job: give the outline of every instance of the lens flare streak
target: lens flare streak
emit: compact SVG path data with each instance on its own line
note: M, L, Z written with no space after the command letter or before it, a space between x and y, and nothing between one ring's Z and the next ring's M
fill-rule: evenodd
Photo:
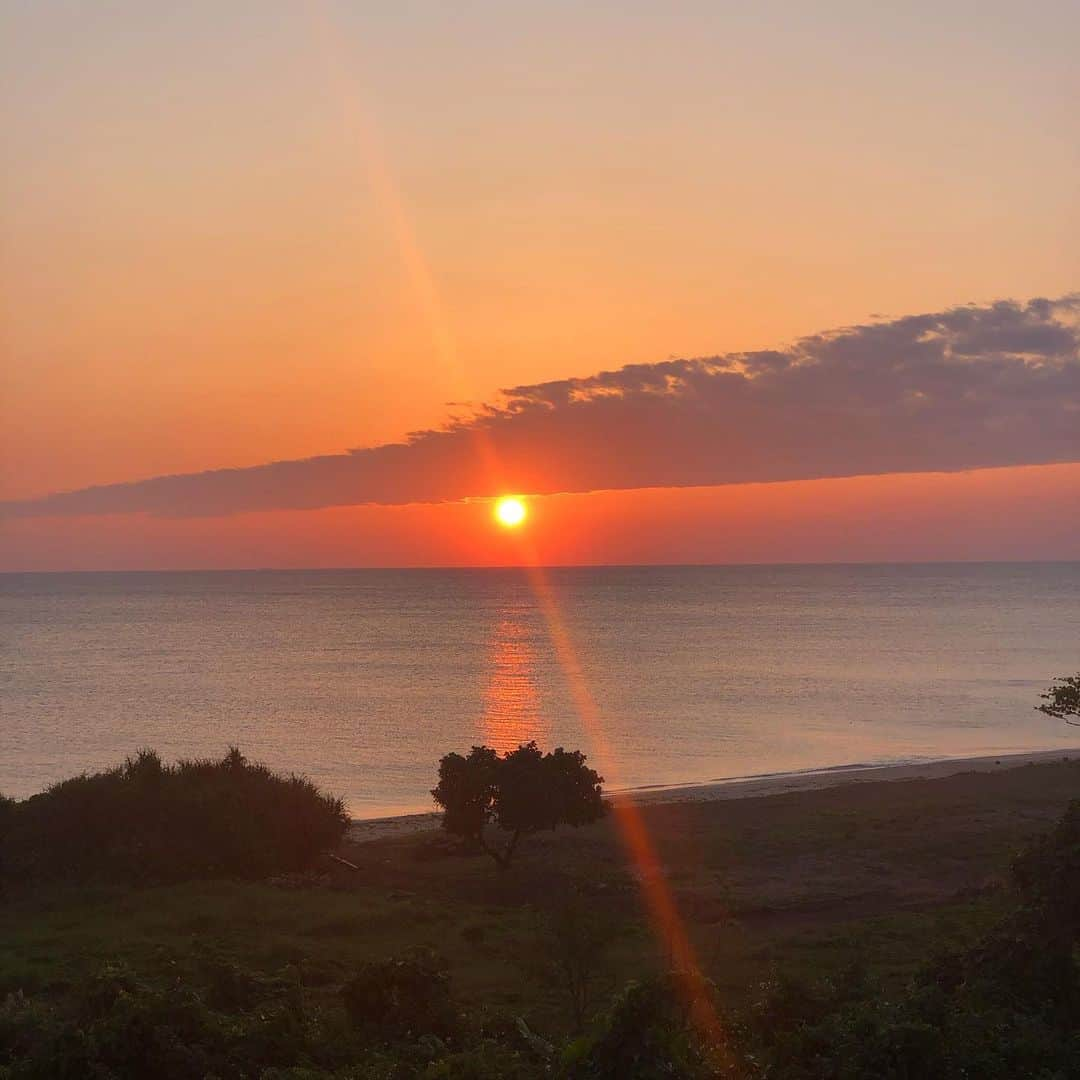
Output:
M316 1L311 7L318 43L342 103L344 128L358 154L359 164L380 207L410 281L418 313L428 326L434 355L461 385L465 383L463 367L436 280L414 229L374 127L362 106L357 88L345 75L345 68L334 45L333 19L328 5ZM701 972L656 851L639 809L628 799L614 799L613 808L620 836L636 871L653 930L675 969L696 977ZM548 579L531 549L523 547L523 561L542 612L561 668L567 680L576 709L591 742L590 753L610 783L615 763L608 749L599 712ZM499 460L485 432L474 432L474 444L492 491L506 490ZM686 1002L699 1029L713 1044L719 1044L720 1027L716 1013L698 995ZM503 523L517 525L525 516L524 504L517 500L503 500L499 505L515 501L518 508L509 512L516 520Z
M669 958L673 970L689 975L695 980L703 976L653 842L639 808L628 798L615 798L611 805L622 842L635 868L645 904L657 939ZM530 583L543 613L559 665L567 681L576 711L591 742L590 753L608 782L612 779L614 764L604 733L599 711L549 580L542 566L534 559L525 563ZM711 1045L720 1046L721 1027L715 1011L701 995L691 994L687 1003L692 1020Z

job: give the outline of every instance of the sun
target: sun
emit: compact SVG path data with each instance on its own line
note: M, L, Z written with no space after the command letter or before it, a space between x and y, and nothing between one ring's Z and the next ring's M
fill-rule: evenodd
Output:
M498 500L495 506L494 514L497 521L502 525L509 528L517 527L523 522L527 514L527 510L523 501L517 498L507 497Z

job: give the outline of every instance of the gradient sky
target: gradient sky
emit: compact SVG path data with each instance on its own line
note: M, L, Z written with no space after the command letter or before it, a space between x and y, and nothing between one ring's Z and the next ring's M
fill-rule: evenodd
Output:
M1064 297L1080 288L1079 10L1073 3L910 3L893 10L863 3L341 3L37 2L4 5L2 18L2 331L0 500L35 500L57 491L378 447L500 401L498 392L683 358L801 349L808 336L852 326L873 347L872 327L970 304L985 312L1003 298ZM1067 427L1080 360L1058 349L1063 379L1043 401L1060 403L1056 441L1010 417L1004 454L919 456L928 436L910 429L894 476L853 450L848 480L833 466L761 485L747 468L721 488L716 468L641 475L641 490L553 495L536 501L530 542L543 561L738 561L921 558L1080 558L1080 465ZM0 568L516 562L518 541L492 532L484 504L458 501L306 510L289 503L161 517L161 508L19 518L0 524ZM548 491L562 491L554 444L545 435L529 446ZM723 449L725 463L761 458L762 443L751 429ZM630 476L597 479L598 486L634 487ZM975 356L993 374L998 345Z

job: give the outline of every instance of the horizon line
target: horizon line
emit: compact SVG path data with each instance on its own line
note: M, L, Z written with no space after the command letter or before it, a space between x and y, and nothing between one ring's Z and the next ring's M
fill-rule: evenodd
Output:
M1080 565L1080 558L1048 559L1006 559L819 560L815 561L781 560L777 561L675 562L624 563L620 562L529 564L520 563L479 565L465 564L446 564L306 566L182 567L150 568L39 569L0 569L0 577L42 575L171 574L282 573L329 573L379 571L419 572L589 569L699 569L753 567L848 567L1042 565Z

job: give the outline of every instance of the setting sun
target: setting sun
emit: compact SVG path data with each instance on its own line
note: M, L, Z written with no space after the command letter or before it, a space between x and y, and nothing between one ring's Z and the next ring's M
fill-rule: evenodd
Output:
M524 521L527 512L526 507L522 500L515 498L507 497L499 500L496 505L494 513L497 520L501 525L508 527L516 527Z

